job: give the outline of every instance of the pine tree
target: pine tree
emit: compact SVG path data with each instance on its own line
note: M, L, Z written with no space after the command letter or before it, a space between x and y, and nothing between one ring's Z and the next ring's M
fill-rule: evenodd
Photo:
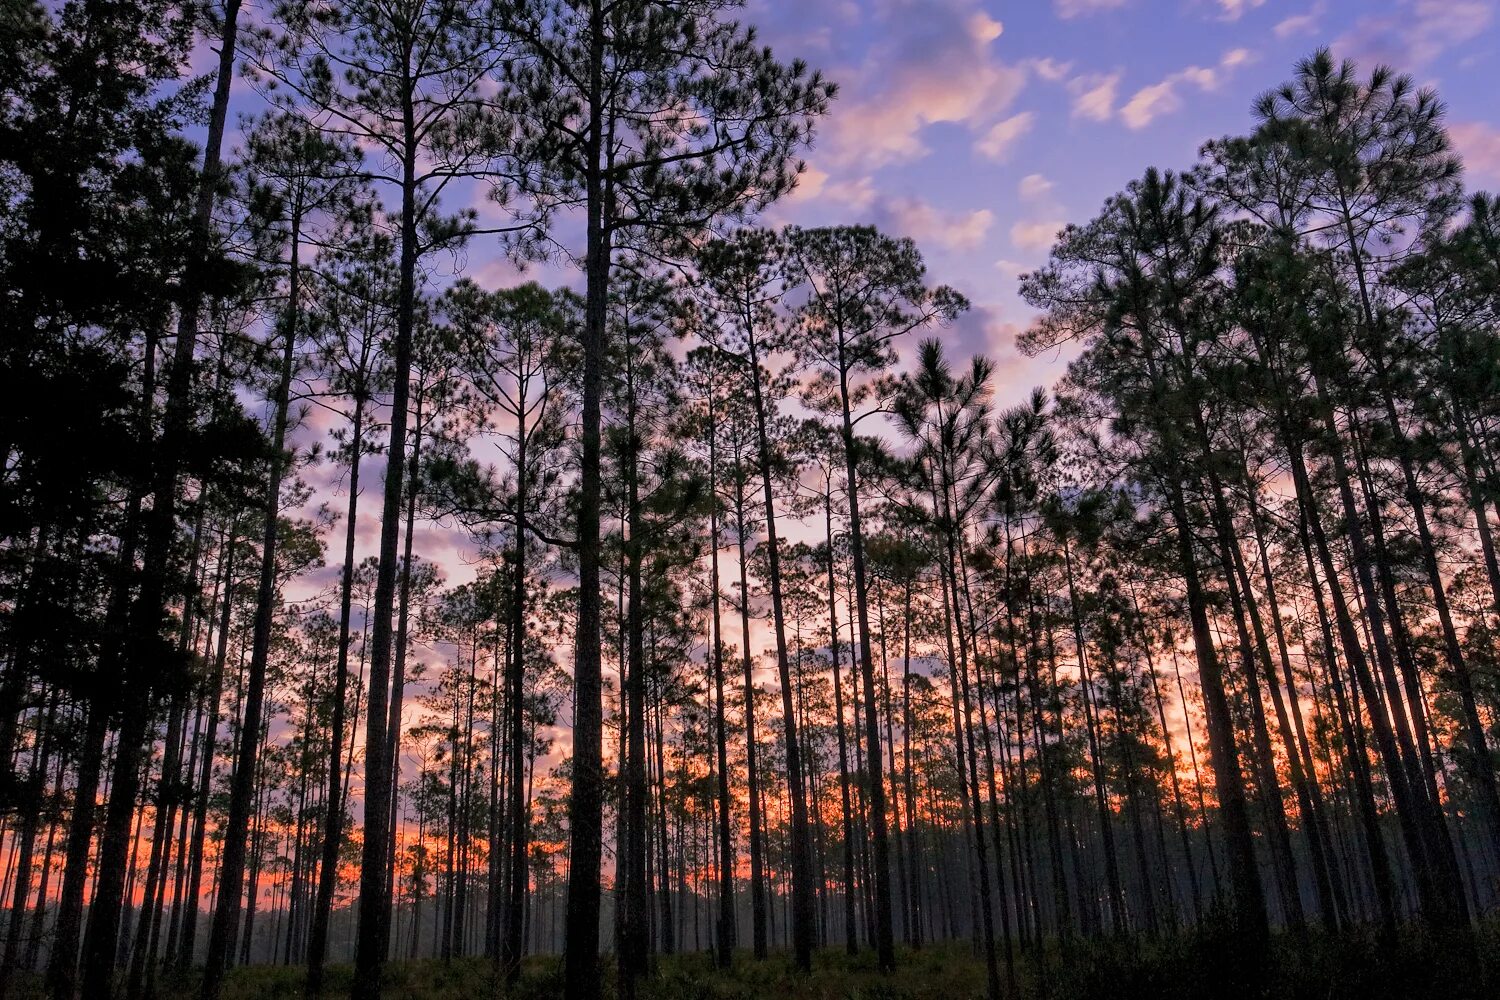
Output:
M801 165L792 158L832 95L832 88L800 63L781 64L715 0L668 4L650 0L620 3L537 1L517 4L505 27L522 42L522 57L510 66L507 83L520 100L517 131L508 150L521 166L517 186L545 212L575 205L585 214L585 307L582 337L581 454L576 538L580 577L575 682L578 688L573 781L566 993L575 1000L598 994L597 945L602 776L598 595L601 403L608 346L606 327L610 285L617 251L637 247L670 254L714 220L729 218L767 204L790 188ZM668 117L654 113L664 102L681 110Z
M859 481L860 447L855 435L856 409L870 397L870 378L894 362L894 340L931 323L951 320L968 304L948 287L926 288L923 262L912 241L892 240L869 228L849 227L838 229L793 230L787 235L790 279L806 290L808 300L797 315L804 353L822 367L812 393L838 415L844 455L852 566L859 633L859 660L865 707L865 731L874 853L876 946L881 969L894 970L894 943L891 904L888 820L870 634L867 576L860 514Z

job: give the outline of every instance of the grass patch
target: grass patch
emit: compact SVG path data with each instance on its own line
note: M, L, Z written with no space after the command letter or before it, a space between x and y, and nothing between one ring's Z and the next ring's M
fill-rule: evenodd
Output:
M1043 950L1017 954L1014 985L1004 984L1006 1000L1106 1000L1159 996L1173 1000L1490 1000L1500 996L1500 921L1490 920L1474 933L1442 936L1414 924L1388 940L1368 928L1334 935L1317 930L1275 936L1267 953L1252 961L1231 937L1210 927L1162 939L1126 938L1049 944ZM944 942L917 950L901 949L895 973L881 974L869 949L850 957L840 949L817 953L811 974L798 974L788 953L774 953L761 963L740 952L727 973L714 968L710 955L697 953L659 958L638 991L639 1000L967 1000L986 996L985 963L966 942ZM562 996L561 964L556 955L527 958L518 985L507 992L484 959L392 961L386 969L383 1000L556 1000ZM234 969L226 979L222 1000L307 1000L302 967L253 966ZM150 1000L197 1000L198 973L165 973ZM325 1000L347 997L352 981L351 965L331 965L325 974ZM12 996L32 1000L43 998L40 976L21 976ZM603 964L605 1000L616 995L613 962L606 956Z

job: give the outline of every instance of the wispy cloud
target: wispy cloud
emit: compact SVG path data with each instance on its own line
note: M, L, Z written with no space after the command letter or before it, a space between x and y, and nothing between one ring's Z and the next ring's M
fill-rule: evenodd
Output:
M1266 0L1216 0L1217 4L1221 11L1221 19L1230 22L1237 21L1249 10L1262 6Z
M1073 62L1062 62L1050 57L1043 57L1024 61L1024 66L1042 80L1055 83L1064 80L1071 71L1073 66Z
M1474 38L1490 26L1494 18L1493 4L1487 0L1405 0L1395 11L1363 17L1333 43L1335 54L1352 58L1364 65L1387 64L1406 70L1426 68L1451 49Z
M1053 0L1053 8L1059 18L1067 20L1125 6L1128 0Z
M884 203L884 210L889 217L887 225L897 233L910 237L920 245L937 245L949 250L972 250L983 242L994 222L994 214L989 210L946 212L923 200L914 198L893 198Z
M1017 192L1022 201L1034 202L1049 195L1055 185L1041 173L1034 173L1026 176L1019 182Z
M1285 17L1274 26L1273 31L1277 38L1284 39L1315 34L1319 29L1325 10L1325 5L1321 0L1303 13Z
M1003 163L1009 160L1019 139L1031 130L1035 121L1035 114L1029 111L1022 112L996 123L975 144L976 150L990 160Z
M1057 235L1066 225L1064 220L1050 219L1038 221L1020 221L1011 226L1009 234L1012 244L1022 250L1035 252L1050 249Z
M1009 237L1013 246L1031 256L1050 249L1057 233L1066 223L1062 221L1067 211L1053 196L1055 184L1042 173L1032 173L1023 177L1017 184L1017 198L1023 217L1009 228Z
M850 178L836 178L811 167L804 175L804 182L789 199L789 207L795 208L799 203L814 202L836 205L843 221L871 224L899 235L910 237L925 249L931 247L960 251L972 250L983 243L993 226L996 217L990 209L964 210L946 210L918 196L888 194L881 191L872 176L866 175Z
M1190 66L1136 92L1120 110L1120 118L1131 130L1144 128L1159 118L1179 111L1183 106L1183 90L1191 88L1206 92L1218 89L1233 73L1236 69L1253 61L1254 55L1247 49L1237 48L1226 52L1215 67Z
M1074 78L1069 84L1069 89L1073 96L1071 111L1072 117L1105 122L1113 116L1119 83L1122 75L1119 71L1109 74L1092 74Z

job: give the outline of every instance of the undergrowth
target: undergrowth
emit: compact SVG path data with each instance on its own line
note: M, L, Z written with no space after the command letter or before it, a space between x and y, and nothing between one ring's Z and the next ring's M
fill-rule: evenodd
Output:
M1173 1000L1272 1000L1493 1000L1500 995L1500 921L1489 921L1474 933L1442 936L1418 926L1404 927L1391 937L1366 929L1335 934L1316 930L1277 934L1259 956L1248 955L1231 936L1209 928L1167 937L1058 942L1016 953L1012 973L1001 960L1002 995L1008 1000L1112 1000L1116 998L1161 997ZM984 963L968 942L946 942L916 950L901 948L895 972L882 975L869 949L851 957L840 950L820 951L809 974L798 974L788 954L779 952L758 963L747 953L736 953L731 969L720 971L705 952L659 957L637 992L638 1000L966 1000L987 995ZM508 991L483 959L424 959L389 963L383 1000L553 1000L562 996L561 962L554 955L527 958L518 984ZM234 969L226 979L222 1000L306 1000L304 970L296 966L251 966ZM159 980L152 1000L198 1000L196 973L176 973ZM350 965L332 965L325 976L325 998L347 997L353 977ZM32 1000L43 996L38 978L26 977L16 995ZM611 960L604 957L604 1000L617 996Z

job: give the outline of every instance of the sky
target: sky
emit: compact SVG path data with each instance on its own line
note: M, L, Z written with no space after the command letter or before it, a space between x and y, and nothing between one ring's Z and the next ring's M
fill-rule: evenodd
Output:
M820 122L798 188L766 212L762 223L814 225L865 223L917 241L934 283L949 283L969 299L973 308L942 336L954 359L985 352L997 363L997 403L1010 404L1061 375L1067 355L1027 359L1017 352L1014 339L1034 315L1018 296L1018 276L1044 263L1056 232L1069 222L1082 223L1147 168L1187 169L1204 140L1251 131L1254 98L1292 76L1296 62L1323 45L1367 71L1382 62L1437 90L1448 107L1450 136L1466 163L1469 187L1500 190L1500 0L745 0L729 15L753 25L781 60L800 58L838 85L838 96ZM459 260L464 273L488 289L527 280L581 288L582 274L559 255L521 270L489 238L477 238ZM442 208L473 207L483 223L509 224L508 212L490 202L482 184L458 185L446 192ZM243 76L235 81L231 144L239 149L247 120L267 105ZM216 58L207 39L194 56L195 70L209 72ZM440 285L455 275L433 275Z
M1013 343L1032 315L1017 293L1019 275L1044 263L1055 233L1069 221L1083 222L1147 168L1188 169L1205 139L1251 130L1254 97L1290 77L1297 61L1324 44L1367 69L1383 62L1438 90L1448 105L1450 133L1467 166L1470 187L1500 189L1500 111L1493 105L1500 79L1500 0L749 0L741 14L782 59L802 58L839 85L839 95L821 124L798 189L768 210L764 223L810 225L867 223L915 240L926 256L931 280L955 286L973 307L942 336L952 357L962 360L981 350L997 362L997 404L1008 405L1061 375L1067 357L1023 358ZM417 551L442 569L450 584L473 578L477 547L457 525L425 524L418 527ZM475 243L464 256L465 272L487 288L525 280L502 254ZM365 465L359 556L377 550L379 459ZM306 472L322 501L341 511L346 499L341 473L327 463ZM548 284L581 284L577 271L555 260L524 275ZM336 579L340 533L330 543L328 565L302 582L326 595ZM261 107L243 80L236 86L245 111ZM311 438L323 430L316 418L300 433ZM444 653L420 649L418 659L432 662ZM480 193L471 204L486 210Z
M743 15L782 58L801 57L839 85L839 95L821 126L799 189L770 211L769 221L805 224L870 223L919 243L934 281L951 284L973 301L973 310L943 337L958 358L983 350L999 363L998 402L1010 403L1061 373L1062 359L1019 357L1013 340L1032 315L1017 294L1018 276L1044 262L1054 234L1068 221L1083 222L1147 167L1188 168L1204 140L1251 129L1253 98L1291 76L1297 61L1325 44L1366 70L1382 62L1437 90L1448 105L1453 142L1468 164L1470 187L1500 188L1500 0L751 0Z

